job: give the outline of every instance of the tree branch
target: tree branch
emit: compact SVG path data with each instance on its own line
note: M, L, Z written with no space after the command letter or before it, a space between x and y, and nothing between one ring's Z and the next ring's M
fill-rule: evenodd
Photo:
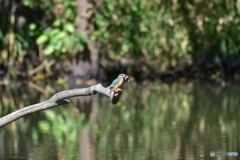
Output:
M118 101L121 95L122 91L120 90L119 89L118 93L111 92L110 88L108 87L104 87L100 84L98 84L87 88L83 88L77 89L68 90L57 93L50 98L49 100L36 104L25 107L7 115L1 118L0 119L0 127L2 127L26 115L39 111L44 110L61 105L63 105L68 103L71 102L65 98L69 98L79 96L87 96L92 95L98 93L102 94L110 98L112 104L116 104Z

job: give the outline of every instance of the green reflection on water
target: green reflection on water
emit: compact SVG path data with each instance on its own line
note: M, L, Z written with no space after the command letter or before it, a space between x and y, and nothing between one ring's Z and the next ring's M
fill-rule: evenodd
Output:
M126 88L121 98L121 102L115 106L110 103L109 99L98 95L90 97L78 97L72 98L69 105L62 106L37 113L31 115L23 118L1 129L0 135L1 141L0 158L47 159L143 159L210 159L209 155L210 151L219 151L226 152L235 151L240 153L239 146L239 126L237 122L240 120L239 105L240 85L233 85L222 88L216 84L202 83L176 84L168 85L156 82L153 84L144 86L133 83ZM47 85L43 90L46 92L37 91L36 87L22 86L18 89L9 87L1 87L0 112L2 116L8 112L18 109L15 106L21 107L48 99L53 94L58 91L68 89L63 87L59 87L55 90Z

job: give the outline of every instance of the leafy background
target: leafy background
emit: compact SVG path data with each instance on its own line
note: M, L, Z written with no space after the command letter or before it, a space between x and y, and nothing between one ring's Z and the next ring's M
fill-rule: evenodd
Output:
M141 66L143 65L150 71L154 70L157 73L168 70L179 71L184 75L192 75L192 77L209 77L216 79L230 76L237 78L239 77L239 8L240 5L238 1L222 1L214 0L210 2L198 0L178 1L156 0L152 1L140 0L128 0L122 1L102 0L100 4L94 3L86 12L90 17L88 23L94 25L94 30L90 33L78 32L78 24L81 19L78 15L79 6L76 5L77 1L71 0L62 1L56 0L46 2L41 0L34 1L28 0L17 2L10 0L6 1L2 1L3 6L0 10L1 14L0 19L1 23L0 34L0 39L3 43L0 44L0 64L2 71L7 70L6 75L12 75L8 77L16 78L18 74L27 74L31 76L37 72L35 70L38 66L40 72L52 74L49 70L58 71L62 69L66 70L67 67L75 57L77 53L82 53L95 41L101 44L98 50L99 58L97 63L102 64L106 70L119 67L126 70L132 74L140 72L148 74Z

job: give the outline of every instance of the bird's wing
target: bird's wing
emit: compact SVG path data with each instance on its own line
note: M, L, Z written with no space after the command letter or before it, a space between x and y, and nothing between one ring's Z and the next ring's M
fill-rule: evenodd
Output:
M110 86L110 88L115 86L119 83L119 79L115 79Z
M110 86L110 88L114 87L118 88L121 87L121 86L123 82L123 78L119 78L115 80L114 80Z

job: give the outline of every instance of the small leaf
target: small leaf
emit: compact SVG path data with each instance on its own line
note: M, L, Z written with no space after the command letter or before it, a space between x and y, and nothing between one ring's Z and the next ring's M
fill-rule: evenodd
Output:
M122 50L125 52L127 52L129 48L128 44L124 43L122 45Z
M62 41L58 41L55 47L57 49L55 50L60 50L62 46L63 42Z
M130 8L134 11L137 12L138 11L138 7L135 5L134 5Z
M66 53L67 51L67 50L64 46L61 50L61 52Z
M49 55L53 53L54 51L54 47L51 45L49 45L44 51L45 56L46 55Z
M82 34L81 32L80 37L81 41L84 43L88 44L89 42L89 40L86 34Z
M66 32L62 31L57 35L58 40L59 39L64 39L62 38L66 37Z
M82 52L84 50L84 46L80 43L78 43L77 46L80 52Z
M115 55L115 59L117 60L120 60L121 58L121 56L119 55Z
M71 33L73 33L75 30L74 25L70 23L68 23L64 26L65 28L65 29Z
M71 16L72 12L73 11L69 8L68 8L65 13L65 16L68 18Z
M91 15L94 13L92 8L89 8L87 11L88 14Z
M97 39L98 36L99 38L100 32L98 31L94 31L91 36L92 41L93 40Z
M108 3L107 6L107 8L111 11L115 10L114 9L114 7L112 3Z
M36 44L41 44L46 42L48 39L47 35L46 35L42 34L44 35L39 36L36 41L38 43Z
M54 36L60 32L61 31L57 28L53 29L50 31L49 36Z
M58 27L60 26L62 21L60 20L62 19L58 19L54 21L53 26Z
M140 31L143 32L147 32L148 30L148 29L143 23L140 27Z
M36 24L35 23L31 23L29 26L30 31L31 30L35 30L36 28Z

